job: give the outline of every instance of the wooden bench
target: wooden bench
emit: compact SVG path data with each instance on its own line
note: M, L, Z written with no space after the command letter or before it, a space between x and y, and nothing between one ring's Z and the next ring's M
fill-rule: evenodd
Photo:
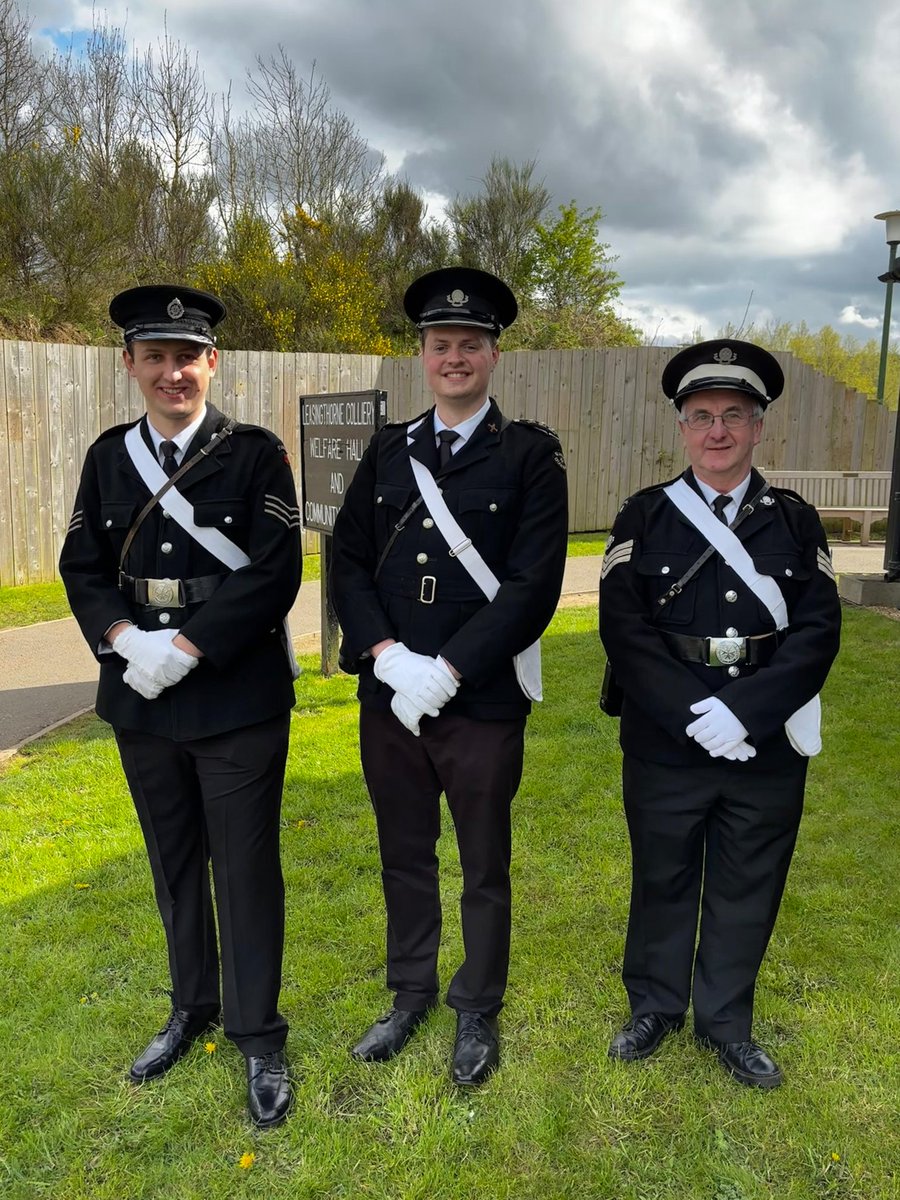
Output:
M887 471L810 471L770 470L762 469L763 476L773 485L794 490L817 508L820 518L841 518L843 522L843 538L847 539L850 521L860 524L860 544L868 545L873 521L886 519L888 514L891 473Z

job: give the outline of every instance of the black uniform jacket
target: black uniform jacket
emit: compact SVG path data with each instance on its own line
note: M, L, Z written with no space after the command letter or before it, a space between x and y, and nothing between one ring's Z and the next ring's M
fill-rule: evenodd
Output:
M165 511L165 497L144 520L129 550L123 571L132 577L187 579L220 575L221 580L208 600L181 608L154 609L133 603L117 586L119 557L127 532L151 494L133 465L123 442L129 424L104 431L88 452L59 566L73 612L87 641L101 663L96 712L116 728L133 729L181 740L209 736L262 721L288 709L295 703L291 675L282 638L282 621L297 594L301 572L300 519L292 473L283 447L273 433L253 425L241 425L174 485L194 507L195 524L218 529L250 557L250 564L232 571L195 541ZM121 619L145 629L178 629L205 654L196 668L153 701L145 700L121 679L127 662L105 648L104 633ZM224 416L209 404L204 420L185 452L184 462L209 442ZM140 424L149 446L146 418Z
M774 631L773 616L716 552L682 591L652 622L659 597L688 570L709 544L666 496L663 483L634 494L619 511L606 550L606 565L600 587L600 633L613 670L625 693L619 739L625 753L663 763L694 765L711 762L707 753L685 734L685 727L695 719L689 705L715 693L744 724L758 752L755 759L739 764L740 770L769 769L796 756L783 730L784 721L821 689L839 646L840 606L825 535L815 509L792 492L774 487L735 531L760 573L773 576L784 596L789 616L787 635L766 666L740 666L738 677L729 676L727 668L678 660L664 640L663 631L701 637L722 637L730 627L743 637ZM744 501L749 503L765 482L754 469ZM682 477L699 492L690 469Z
M394 693L375 678L367 649L385 638L395 638L414 651L431 656L440 653L464 677L458 693L443 711L484 719L508 719L529 713L530 704L516 683L512 657L540 636L554 613L561 589L567 542L567 486L560 444L553 432L531 423L506 420L493 399L486 417L444 470L439 470L432 409L425 415L407 447L407 424L390 425L375 434L352 481L335 524L330 588L344 636L340 663L346 671L361 674L358 693L363 704L386 709ZM501 583L491 603L455 558L423 503L408 517L375 577L377 564L396 527L419 494L410 465L410 452L432 471L451 512Z

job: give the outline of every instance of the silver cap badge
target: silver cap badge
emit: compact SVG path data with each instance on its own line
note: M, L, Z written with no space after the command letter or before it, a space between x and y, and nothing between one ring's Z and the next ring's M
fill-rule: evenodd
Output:
M168 305L166 310L169 317L173 320L179 320L184 314L185 310L179 298L175 297Z
M469 298L461 289L455 289L447 296L447 300L450 305L454 307L461 307L467 303Z

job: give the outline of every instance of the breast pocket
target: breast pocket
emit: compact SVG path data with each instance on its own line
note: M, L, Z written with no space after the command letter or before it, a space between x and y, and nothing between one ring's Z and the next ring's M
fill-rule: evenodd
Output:
M380 534L380 540L390 536L401 517L409 507L414 498L411 488L392 483L376 482L373 496L376 527Z
M759 572L774 579L786 602L789 614L800 591L810 578L810 569L798 552L787 551L780 553L761 553L752 555L754 565ZM757 600L761 620L771 623L771 616L767 607Z
M518 510L516 489L497 487L468 488L460 493L458 504L459 519L461 525L476 547L484 555L490 557L504 554L509 544Z
M137 513L137 505L132 501L102 501L100 507L100 520L102 529L107 532L111 540L115 545L120 546Z
M249 524L250 516L248 504L244 498L198 500L194 502L194 522L201 527L216 527L224 532L244 528Z
M696 560L697 556L666 552L647 551L640 554L634 569L640 577L651 611L657 611L657 602L689 569ZM687 624L694 619L696 582L688 582L683 590L669 600L663 609L661 624Z

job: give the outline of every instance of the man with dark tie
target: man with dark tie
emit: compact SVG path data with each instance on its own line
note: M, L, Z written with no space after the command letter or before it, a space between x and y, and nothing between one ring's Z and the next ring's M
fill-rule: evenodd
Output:
M72 609L101 666L96 712L112 725L147 847L168 950L173 1006L165 1025L130 1067L134 1083L162 1076L224 1012L224 1033L245 1055L250 1117L259 1128L277 1125L289 1111L291 1091L284 1052L287 1024L278 1010L284 929L284 893L279 854L279 823L295 665L284 622L299 587L301 568L300 520L291 468L280 440L267 430L231 421L207 401L218 358L213 330L226 313L217 297L186 287L152 286L132 288L112 299L110 318L124 329L124 366L143 394L147 412L138 422L107 429L89 449L59 565Z
M343 632L342 667L359 675L361 759L378 829L387 917L387 981L394 1006L368 1030L351 1052L360 1061L384 1061L400 1051L438 1000L437 962L441 925L436 848L443 791L455 825L463 877L461 915L465 956L446 993L458 1018L451 1077L459 1085L479 1085L499 1064L497 1015L503 1003L509 961L511 804L522 774L525 721L537 691L533 646L550 620L559 597L566 554L567 492L561 446L553 432L532 422L509 420L488 393L499 354L497 337L517 316L516 298L501 280L481 270L450 268L429 273L409 286L405 310L420 332L422 364L435 406L412 422L386 426L372 438L335 523L331 588Z
M670 1032L680 1027L692 1001L694 1033L740 1084L772 1089L782 1082L782 1070L750 1035L757 974L776 919L801 817L808 758L819 750L817 698L839 646L840 607L826 539L815 509L791 491L769 487L751 463L766 408L783 390L783 373L774 355L743 341L724 339L691 346L672 357L663 374L661 386L675 408L690 466L678 480L644 489L624 503L607 544L600 585L600 633L620 692L623 795L632 849L632 893L623 971L632 1016L609 1046L610 1058L633 1062L651 1055Z

